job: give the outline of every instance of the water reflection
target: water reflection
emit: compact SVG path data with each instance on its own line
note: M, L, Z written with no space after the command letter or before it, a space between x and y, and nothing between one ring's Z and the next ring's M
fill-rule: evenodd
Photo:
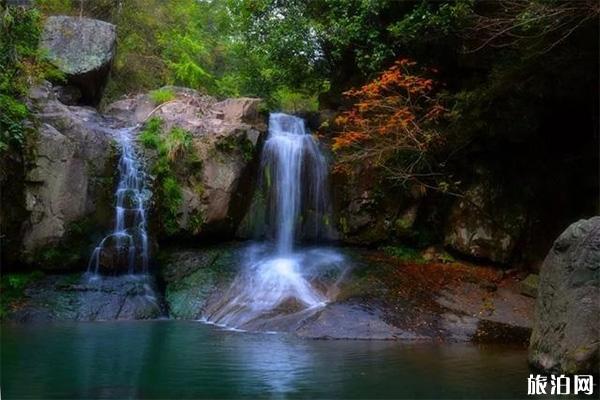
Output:
M80 323L15 326L2 326L1 384L4 398L260 398L268 397L283 398L522 398L526 393L526 378L528 374L525 349L463 345L408 344L389 342L300 340L291 336L229 332L195 322L149 321L141 322Z

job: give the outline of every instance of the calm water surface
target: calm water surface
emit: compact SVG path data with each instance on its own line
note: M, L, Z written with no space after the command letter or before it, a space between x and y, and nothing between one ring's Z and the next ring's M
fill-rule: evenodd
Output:
M24 398L288 398L522 398L526 396L528 370L525 349L493 346L485 347L461 344L412 344L388 342L302 340L284 335L231 332L195 322L167 321L146 321L142 322L114 322L20 325L3 325L1 333L1 383L3 399Z

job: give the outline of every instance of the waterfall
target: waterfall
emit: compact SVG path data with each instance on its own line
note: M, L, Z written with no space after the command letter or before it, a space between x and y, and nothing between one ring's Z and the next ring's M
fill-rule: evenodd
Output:
M256 244L249 247L241 270L224 296L215 304L209 304L204 313L204 319L209 322L236 328L249 329L264 329L278 325L273 321L293 315L307 316L327 303L328 297L322 281L319 285L322 274L334 268L339 269L343 262L343 256L329 249L295 249L294 245L300 231L314 238L322 237L326 231L328 203L326 186L328 166L326 159L320 151L318 144L306 128L303 119L280 113L272 113L269 119L269 132L262 154L259 190L265 193L260 198L264 199L267 207L265 221L274 243Z
M119 181L115 194L115 219L113 231L101 240L92 253L88 266L88 272L96 275L105 270L115 273L119 272L136 273L146 273L148 269L148 252L147 217L146 205L150 196L146 186L146 175L133 143L132 134L135 128L125 128L117 131L117 141L121 149L121 154L118 165Z
M304 119L280 113L272 113L269 120L269 136L265 144L261 166L267 175L266 179L269 186L266 191L269 198L270 217L268 223L274 232L276 246L280 254L290 253L300 225L308 226L312 225L313 229L312 236L318 238L321 234L323 223L328 202L325 189L327 173L327 161L320 151L316 142L306 129Z

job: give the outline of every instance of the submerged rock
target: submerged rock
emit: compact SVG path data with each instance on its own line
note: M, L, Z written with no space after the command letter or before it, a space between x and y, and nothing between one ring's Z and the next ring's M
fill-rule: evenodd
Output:
M49 58L66 76L70 84L78 88L82 96L81 100L85 104L95 105L99 103L115 52L116 42L116 26L106 22L88 18L64 16L50 16L46 20L41 40L41 46L47 51Z
M558 238L547 256L541 269L535 320L529 350L529 360L536 367L568 373L597 373L600 367L600 217L595 217L588 220L581 220L569 226Z

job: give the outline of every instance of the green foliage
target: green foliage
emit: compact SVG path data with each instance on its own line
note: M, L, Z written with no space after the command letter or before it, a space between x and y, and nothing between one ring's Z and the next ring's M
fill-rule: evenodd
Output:
M45 60L42 53L38 48L38 43L41 32L41 14L34 8L28 8L12 6L0 9L0 149L2 153L10 148L19 149L24 144L27 134L26 121L29 117L28 109L22 100L31 85L49 77L60 78L61 74Z
M250 161L254 156L254 145L249 141L245 135L237 136L231 135L223 138L218 141L215 146L218 150L226 154L232 154L237 153L241 154L245 161Z
M160 89L154 90L149 93L151 100L157 105L159 105L175 99L175 94L173 90L165 87Z
M0 290L1 294L0 299L0 320L6 317L9 311L9 307L16 302L18 302L24 295L24 291L28 285L42 278L44 275L40 270L27 273L20 273L4 274L0 281Z
M295 113L303 111L317 111L319 106L318 99L316 94L309 94L293 91L286 87L282 87L274 93L274 100L280 110L289 113Z
M410 12L398 21L392 24L387 28L394 38L404 43L429 40L457 33L466 27L468 18L472 15L475 0L459 0L450 3L423 1Z
M405 262L410 262L419 263L424 262L423 258L418 250L410 247L400 246L386 246L380 249L386 254L393 257Z
M146 123L143 130L139 133L138 138L144 147L150 149L158 150L159 146L162 142L160 135L162 128L162 119L155 117L151 117Z
M156 116L147 121L143 129L139 134L138 138L144 147L157 151L157 158L154 163L152 171L158 181L158 196L160 220L167 235L175 235L179 229L177 219L180 206L183 199L181 190L175 170L175 163L179 160L185 159L192 146L192 137L189 132L179 127L172 128L167 134L163 134L163 121Z
M165 151L167 156L170 161L174 161L178 158L183 158L187 151L191 149L192 145L192 135L187 131L179 127L173 127L169 133L166 137L164 143Z
M175 177L171 176L167 176L162 179L161 188L161 205L165 231L169 235L174 235L178 230L177 215L182 199L182 194L181 189Z

